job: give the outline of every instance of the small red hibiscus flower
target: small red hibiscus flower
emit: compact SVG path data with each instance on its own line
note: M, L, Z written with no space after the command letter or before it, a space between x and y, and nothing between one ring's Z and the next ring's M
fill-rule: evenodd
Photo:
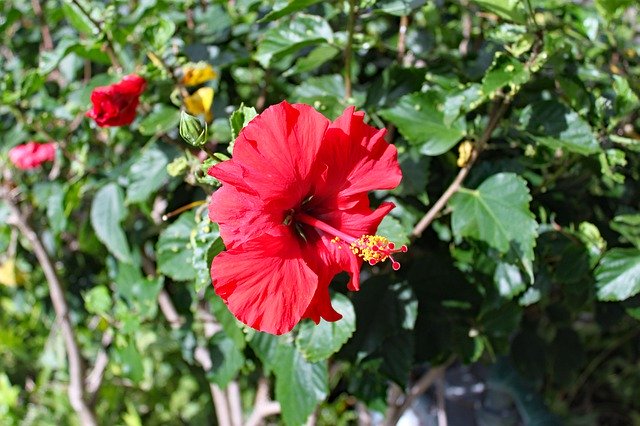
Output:
M244 323L258 330L276 334L288 333L301 319L336 321L342 317L331 305L328 286L337 272L346 271L350 274L349 290L359 290L359 273L363 259L372 264L390 259L395 270L401 265L390 257L398 251L406 251L406 247L397 248L384 237L373 235L382 219L395 205L385 202L373 211L369 206L368 192L377 189L392 189L399 184L401 177L396 148L384 141L385 130L378 130L364 123L364 114L349 107L334 123L308 105L283 102L269 108L255 118L242 130L234 146L233 158L211 168L208 173L224 183L213 195L209 206L210 218L219 225L227 250L216 257L211 265L211 276L216 293L224 300L233 314Z
M124 77L120 82L107 86L96 87L91 94L92 109L86 113L86 116L94 119L98 126L103 127L121 126L128 125L133 121L136 115L136 109L139 103L139 97L145 89L147 80L135 74L131 74Z
M39 167L42 163L55 160L56 144L54 143L40 143L32 141L27 143L15 146L9 151L8 155L11 162L18 168L24 170L33 169Z

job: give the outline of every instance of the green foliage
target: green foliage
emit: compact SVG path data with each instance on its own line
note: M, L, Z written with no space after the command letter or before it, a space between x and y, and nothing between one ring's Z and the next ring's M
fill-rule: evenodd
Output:
M386 415L390 383L405 390L428 368L451 361L488 366L477 424L636 424L640 420L638 334L640 330L640 64L638 4L630 0L559 1L555 0L373 0L334 2L311 0L210 2L57 0L27 2L0 0L0 194L16 203L51 261L51 269L42 268L29 234L19 230L3 197L0 205L0 424L80 424L66 391L72 375L49 281L52 270L59 276L71 323L88 376L79 382L101 386L85 399L94 404L98 424L210 424L219 409L212 399L211 389L238 403L245 423L261 397L272 413L266 422L300 426L313 415L319 425L353 423L363 408ZM221 183L206 173L211 166L232 157L234 139L259 112L282 100L309 104L332 120L350 105L365 112L368 125L387 129L386 137L397 149L404 180L398 188L369 194L372 207L386 201L396 204L376 232L410 251L394 255L403 266L396 272L387 264L364 265L360 292L347 291L345 276L338 275L330 286L334 308L344 317L336 322L303 320L291 333L277 337L257 332L237 320L211 286L210 262L226 248L217 224L209 220L206 205ZM86 117L93 88L114 83L132 72L144 77L147 83L132 125L102 129ZM31 170L19 170L8 157L11 147L30 141L57 142L55 161ZM187 64L210 64L207 77L187 85ZM492 404L512 406L515 418L496 419ZM196 97L198 89L216 92L210 107Z

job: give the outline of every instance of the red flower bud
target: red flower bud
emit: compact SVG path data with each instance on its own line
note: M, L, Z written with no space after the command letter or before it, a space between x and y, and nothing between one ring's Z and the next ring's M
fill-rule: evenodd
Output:
M19 169L26 170L39 167L43 163L49 161L53 161L55 157L56 143L39 143L31 141L27 143L16 146L10 150L8 154L11 162Z
M145 90L146 84L146 80L134 73L123 78L120 82L107 86L98 87L93 90L91 97L93 108L85 114L87 116L94 119L98 126L103 127L121 126L128 125L134 120L136 113L136 109L139 103L139 96Z

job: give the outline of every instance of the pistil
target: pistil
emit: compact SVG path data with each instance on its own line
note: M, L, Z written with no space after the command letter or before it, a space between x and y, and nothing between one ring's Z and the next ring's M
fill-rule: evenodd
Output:
M371 265L390 259L392 263L392 268L397 271L400 267L400 263L395 260L392 256L394 253L407 252L407 247L403 244L398 250L394 243L384 237L376 235L364 235L358 238L352 236L343 232L320 220L304 213L296 213L294 219L299 222L312 226L334 237L331 241L337 244L346 243L353 254L360 257Z

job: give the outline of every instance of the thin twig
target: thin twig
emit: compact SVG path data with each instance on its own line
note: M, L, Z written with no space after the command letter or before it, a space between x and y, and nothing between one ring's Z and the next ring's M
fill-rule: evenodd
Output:
M414 384L404 398L400 398L396 401L391 401L384 424L387 426L394 426L398 421L404 412L413 404L414 400L428 390L437 378L442 377L442 376L450 364L454 361L455 357L452 356L448 361L443 364L436 367L433 367Z
M69 380L68 393L71 406L77 414L82 425L87 426L97 425L96 416L86 401L86 391L84 387L84 367L81 354L69 316L69 309L64 296L64 291L57 273L50 258L38 236L28 223L26 218L15 203L9 192L6 188L0 188L0 197L4 200L12 215L11 221L29 242L47 280L51 299L64 339L69 371Z
M270 416L280 413L281 409L279 402L269 400L269 383L265 377L261 377L258 381L253 411L244 426L257 426L262 423L262 420Z
M403 15L400 19L398 34L397 51L397 61L402 65L404 61L404 56L406 52L406 35L409 23L409 18L407 15Z
M39 21L40 25L40 30L42 38L42 50L47 51L53 50L54 47L51 35L50 29L46 22L43 11L42 6L39 0L31 0L32 7L35 14Z
M233 426L242 426L242 406L241 402L240 389L237 381L233 380L228 384L226 391L229 404L231 422Z
M436 379L435 384L436 402L437 412L438 426L448 426L448 421L446 411L445 387L444 374L444 370L442 370L440 376Z
M344 80L345 88L345 99L349 100L352 96L352 83L351 79L352 69L351 65L352 59L352 49L356 16L356 9L355 0L349 0L349 13L347 27L347 42L344 53L345 69L345 76Z

